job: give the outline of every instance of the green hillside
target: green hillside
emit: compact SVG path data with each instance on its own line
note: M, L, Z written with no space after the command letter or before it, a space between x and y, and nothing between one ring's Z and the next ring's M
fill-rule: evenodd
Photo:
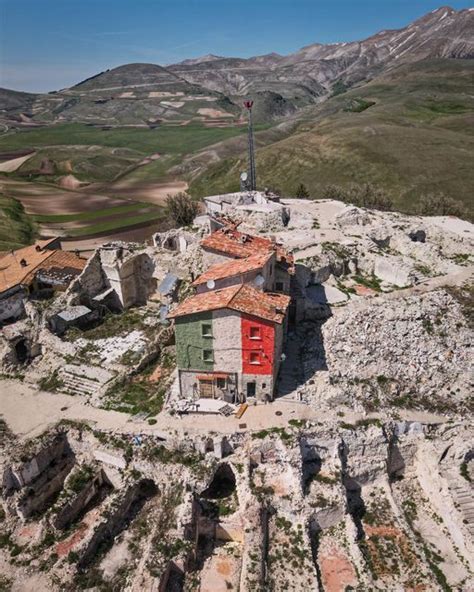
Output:
M474 182L474 169L472 162L474 151L474 97L472 93L474 62L467 60L434 60L400 67L364 85L333 97L320 106L306 110L294 133L281 141L261 147L257 152L257 172L259 185L276 188L288 195L293 195L297 186L302 181L316 199L328 184L347 186L353 183L372 183L388 191L399 208L413 210L420 195L439 190L466 204L470 204ZM238 189L239 172L245 168L245 154L241 153L214 164L192 182L190 191L197 196Z
M32 220L25 212L23 207L20 202L12 198L0 194L0 251L15 249L30 244L34 241L36 230L35 224Z

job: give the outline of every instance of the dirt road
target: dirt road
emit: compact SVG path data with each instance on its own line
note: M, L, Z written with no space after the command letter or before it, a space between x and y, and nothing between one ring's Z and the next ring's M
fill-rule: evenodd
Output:
M271 427L285 427L290 420L340 421L341 417L334 411L314 409L297 401L286 398L277 400L271 404L249 407L243 417L239 420L234 417L223 417L219 415L186 415L181 418L163 413L156 417L157 423L151 427L146 421L136 421L128 414L95 408L87 404L87 400L83 397L37 391L33 386L13 380L0 380L0 414L14 433L23 439L39 435L62 419L88 422L93 427L104 430L112 430L118 433L161 435L173 432L193 434L207 434L212 431L219 433L229 433L267 429ZM402 419L436 423L445 421L445 417L419 412L400 412ZM346 411L343 420L347 422L354 422L365 417L348 409L338 408L337 412ZM373 417L382 417L379 413Z

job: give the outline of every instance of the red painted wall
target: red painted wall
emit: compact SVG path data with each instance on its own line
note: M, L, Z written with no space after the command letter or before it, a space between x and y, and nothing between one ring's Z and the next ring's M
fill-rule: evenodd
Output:
M274 346L275 332L273 323L247 315L241 314L241 321L242 357L242 373L247 374L272 375L273 371ZM251 328L259 328L260 339L255 339L251 338ZM257 353L260 364L251 363L251 353Z

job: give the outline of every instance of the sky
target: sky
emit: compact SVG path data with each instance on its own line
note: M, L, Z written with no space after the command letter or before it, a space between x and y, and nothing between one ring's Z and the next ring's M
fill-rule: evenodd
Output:
M383 29L400 28L443 4L440 0L321 0L0 0L0 86L17 90L44 92L67 87L101 71L127 63L144 62L164 65L210 53L225 56L246 57L273 52L288 54L308 44L350 41L365 38ZM472 1L453 0L448 4L456 10L471 7Z

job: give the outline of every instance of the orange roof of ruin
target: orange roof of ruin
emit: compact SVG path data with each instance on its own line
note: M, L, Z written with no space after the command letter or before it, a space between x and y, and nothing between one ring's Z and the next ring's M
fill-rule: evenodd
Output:
M240 275L245 273L262 269L272 256L274 252L266 251L265 252L257 253L244 259L237 259L218 264L211 267L197 278L193 283L193 285L200 285L210 280L217 280Z
M210 234L201 241L201 245L204 249L227 254L232 257L239 258L244 258L253 255L258 251L264 251L275 250L276 252L278 261L285 261L292 267L294 262L293 256L287 253L281 246L276 244L269 238L259 237L238 231L235 224L229 225Z
M48 240L38 241L35 244L12 251L0 258L0 293L18 285L28 285L32 282L37 271L41 269L46 270L54 268L67 268L82 271L88 261L70 252L58 250L52 250L45 248L52 242L52 238ZM21 265L22 260L26 261L26 265Z
M264 293L246 284L240 284L235 286L207 292L193 296L187 299L168 315L169 319L209 311L224 309L230 309L280 324L284 321L285 314L290 302L290 297L282 294Z

